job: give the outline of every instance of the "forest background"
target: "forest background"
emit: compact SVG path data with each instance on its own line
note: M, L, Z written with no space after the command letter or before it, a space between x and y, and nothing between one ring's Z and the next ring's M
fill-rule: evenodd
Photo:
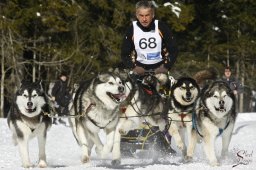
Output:
M138 0L0 0L0 23L1 89L1 99L0 118L7 114L9 104L12 100L16 88L23 79L35 81L42 80L46 90L50 82L54 82L60 72L65 71L69 73L69 86L87 79L99 72L120 66L120 47L127 27L135 17L135 5ZM219 78L223 76L225 66L230 65L233 73L245 87L244 92L239 97L239 112L252 110L253 97L252 92L256 89L255 68L256 60L255 56L256 50L256 0L173 0L169 1L163 0L155 0L156 8L156 18L167 23L176 38L179 53L176 64L170 71L176 78L180 76L191 76L198 71L213 66L219 73Z

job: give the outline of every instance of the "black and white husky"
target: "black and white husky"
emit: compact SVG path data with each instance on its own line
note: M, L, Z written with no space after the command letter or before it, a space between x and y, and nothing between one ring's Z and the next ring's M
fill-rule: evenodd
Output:
M157 75L147 75L143 78L141 83L138 83L129 78L126 82L126 88L128 87L130 92L125 101L126 105L124 104L126 109L122 114L117 126L115 135L113 148L112 152L113 156L112 165L119 165L121 162L121 150L120 146L121 140L121 135L125 135L131 130L138 128L143 122L146 122L153 126L158 126L161 131L163 131L166 125L165 116L167 116L167 109L164 116L165 109L164 102L158 91L161 85L165 84L168 80L167 75L163 74L159 74Z
M210 165L215 166L220 165L216 157L215 148L215 141L218 136L222 136L222 147L221 156L225 156L227 153L231 138L233 129L234 127L237 114L235 110L235 97L232 91L229 86L225 82L221 81L215 81L205 87L202 91L199 99L197 103L197 108L193 118L193 123L194 127L192 136L194 137L192 146L190 154L188 152L188 157L192 158L193 152L197 141L196 137L203 138L203 144L205 153L210 163Z
M14 102L10 110L8 117L8 124L13 134L13 140L16 146L18 143L18 146L22 162L23 167L28 168L32 166L29 156L29 140L34 137L38 137L39 155L39 162L38 167L47 167L45 149L46 142L47 132L51 125L51 119L45 114L49 112L49 108L45 94L42 88L41 83L37 83L25 82L23 81L20 87L17 91Z
M185 138L183 130L186 129L187 131L188 144L189 146L191 142L192 122L192 113L195 106L195 103L200 93L200 89L197 83L193 78L187 77L182 77L175 81L177 82L171 87L170 101L170 105L168 114L169 124L169 131L168 129L169 134L173 137L178 148L182 151L184 157L186 154Z
M110 73L103 73L88 81L81 84L75 95L73 106L70 113L72 115L77 115L77 117L70 118L70 124L72 128L75 137L82 150L82 162L86 163L89 161L91 150L94 145L96 146L95 150L98 155L103 158L111 151L113 144L113 140L115 132L115 129L119 119L119 106L121 102L125 99L126 95L125 86L123 82L120 77L114 74ZM101 140L98 134L102 128L106 134L106 143L102 144Z

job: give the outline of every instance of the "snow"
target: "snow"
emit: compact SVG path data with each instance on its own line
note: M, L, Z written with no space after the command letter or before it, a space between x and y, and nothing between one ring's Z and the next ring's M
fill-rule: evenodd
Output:
M168 156L159 160L164 164L152 164L150 158L141 158L141 156L130 158L122 158L122 164L142 164L147 166L140 167L138 166L134 169L141 170L153 170L157 169L166 170L189 170L193 169L200 170L225 170L229 169L240 170L251 170L256 169L256 146L255 148L256 140L256 113L239 113L229 149L229 157L220 161L221 165L217 167L211 167L206 159L203 151L202 144L197 144L195 155L192 163L181 163L181 154L175 146L175 142L171 142L173 147L179 153L175 156ZM56 169L77 170L81 169L100 170L105 170L109 168L105 167L96 167L100 165L111 165L111 154L107 160L100 160L93 151L90 163L84 164L80 162L81 151L74 138L70 128L62 125L53 125L48 134L46 149L46 151L48 166L45 170ZM1 117L0 122L0 168L13 170L16 169L25 169L21 167L21 162L17 146L13 145L10 131L7 124L7 120ZM36 166L29 169L41 169L37 167L36 168L38 156L37 140L33 139L30 143L30 154L31 162ZM219 158L221 145L221 138L218 138L216 142L218 158ZM102 139L104 140L104 135L102 135ZM232 168L235 164L236 166Z

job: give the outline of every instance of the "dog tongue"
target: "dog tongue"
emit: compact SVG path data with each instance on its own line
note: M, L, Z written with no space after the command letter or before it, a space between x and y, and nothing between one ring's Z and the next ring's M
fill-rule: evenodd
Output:
M125 98L125 95L123 94L114 94L113 96L116 98L121 99Z

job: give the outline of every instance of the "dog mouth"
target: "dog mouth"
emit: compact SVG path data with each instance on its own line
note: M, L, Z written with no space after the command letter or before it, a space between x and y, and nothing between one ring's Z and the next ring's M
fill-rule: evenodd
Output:
M226 108L225 110L224 106L220 106L219 108L215 107L214 107L216 111L221 112L226 112Z
M123 93L115 94L108 92L107 91L107 95L114 101L118 103L122 102L125 97L125 94Z
M191 102L193 99L193 97L186 97L182 96L182 99L187 102Z
M28 113L32 113L36 111L37 108L36 107L34 108L26 108L26 110Z

